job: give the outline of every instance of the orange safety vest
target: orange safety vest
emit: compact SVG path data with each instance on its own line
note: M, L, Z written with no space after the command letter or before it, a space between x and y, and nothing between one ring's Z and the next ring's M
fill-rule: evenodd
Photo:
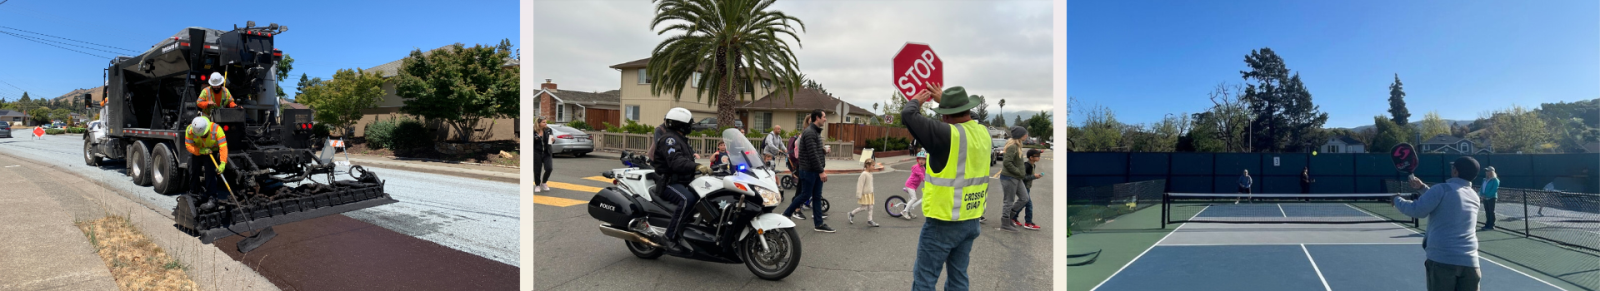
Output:
M212 88L203 88L196 102L199 109L207 115L209 116L213 110L211 109L221 106L228 108L237 107L229 90L225 87L220 88L221 94L212 94Z
M211 154L214 150L218 152L220 159L216 160L220 169L224 168L228 160L228 147L225 133L222 128L214 123L210 123L209 129L201 129L204 133L198 132L196 127L192 125L185 130L185 145L187 150L193 155L198 156Z

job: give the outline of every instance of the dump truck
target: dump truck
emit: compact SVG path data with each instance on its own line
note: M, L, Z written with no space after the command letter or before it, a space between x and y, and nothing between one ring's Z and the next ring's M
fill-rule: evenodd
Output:
M100 115L84 135L84 156L86 165L99 166L108 160L123 160L130 182L140 186L151 186L156 193L175 196L177 203L172 212L176 228L208 244L228 236L251 234L239 242L240 252L247 252L274 237L273 226L398 202L384 191L384 183L375 173L359 166L342 167L331 158L335 147L327 146L327 138L313 136L313 110L281 108L276 92L276 69L284 54L273 46L275 38L289 29L276 23L257 27L253 21L228 31L191 26L161 41L139 56L116 56L103 71L105 85L100 100L91 100L92 94L81 95L85 106L98 107ZM195 103L210 74L222 73L238 107L213 109L212 121L219 125L229 139L230 154L222 176L231 198L208 210L198 206L200 183L194 183L200 163L214 163L187 153L184 146L184 131L193 119L202 114Z

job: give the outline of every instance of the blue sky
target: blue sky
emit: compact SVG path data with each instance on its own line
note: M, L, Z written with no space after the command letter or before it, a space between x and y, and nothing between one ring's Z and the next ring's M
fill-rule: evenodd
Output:
M431 49L455 43L494 45L504 38L519 44L519 2L510 0L446 2L432 1L139 1L10 0L0 5L0 26L36 32L142 52L159 41L192 26L227 30L251 20L263 26L270 22L288 26L290 30L277 38L276 46L296 60L291 78L282 85L290 95L302 72L312 77L330 78L340 68L369 68L405 57L413 49ZM0 98L15 100L26 90L32 98L56 97L75 89L96 87L102 84L102 72L109 60L49 46L0 33L0 83ZM108 57L114 53L64 46ZM115 52L119 50L79 44Z
M1242 84L1239 71L1248 69L1242 59L1252 50L1270 46L1294 72L1299 73L1322 111L1330 114L1327 127L1353 127L1371 124L1373 115L1387 115L1388 87L1397 72L1403 83L1412 120L1420 120L1426 112L1437 110L1444 119L1472 120L1486 111L1518 105L1536 107L1539 103L1600 99L1600 1L1362 1L1072 1L1068 8L1068 94L1085 107L1097 104L1112 108L1118 120L1127 123L1152 123L1169 113L1196 113L1212 106L1206 94L1219 83Z

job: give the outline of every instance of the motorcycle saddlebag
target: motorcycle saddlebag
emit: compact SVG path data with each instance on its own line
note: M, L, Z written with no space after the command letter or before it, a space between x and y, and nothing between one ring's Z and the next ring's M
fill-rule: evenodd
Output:
M614 187L608 187L596 193L588 204L588 212L594 218L608 224L619 227L626 227L629 221L635 218L644 216L644 213L634 201L620 192Z

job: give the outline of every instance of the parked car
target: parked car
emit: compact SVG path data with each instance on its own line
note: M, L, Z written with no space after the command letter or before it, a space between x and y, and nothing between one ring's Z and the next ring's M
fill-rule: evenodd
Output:
M1003 161L1003 152L1007 139L1003 138L992 138L991 141L993 149L992 150L992 157L991 166Z
M549 126L551 127L554 136L551 148L552 153L559 154L567 154L576 157L583 157L594 150L594 140L586 133L580 130L564 125L553 124Z
M10 125L9 123L1 122L0 123L0 136L4 136L6 138L12 138L11 130Z
M692 131L709 130L713 130L717 129L717 121L718 121L716 117L708 117L697 122L693 124ZM734 128L745 129L744 124L739 120L734 120Z

